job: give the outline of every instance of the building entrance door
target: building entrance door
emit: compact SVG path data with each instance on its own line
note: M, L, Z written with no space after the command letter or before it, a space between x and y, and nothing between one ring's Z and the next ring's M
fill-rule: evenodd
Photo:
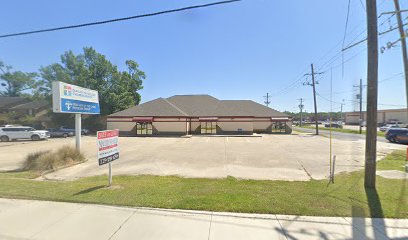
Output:
M150 122L137 122L136 125L136 135L152 135L152 123Z
M272 133L285 133L286 131L286 122L273 122L272 125Z
M216 134L217 122L213 122L214 121L210 122L201 122L201 134Z

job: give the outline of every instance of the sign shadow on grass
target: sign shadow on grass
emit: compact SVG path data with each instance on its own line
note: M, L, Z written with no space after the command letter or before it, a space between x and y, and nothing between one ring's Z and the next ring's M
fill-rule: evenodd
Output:
M104 188L107 186L105 185L101 185L97 186L86 189L83 190L72 195L75 196L85 194L95 191L99 189Z

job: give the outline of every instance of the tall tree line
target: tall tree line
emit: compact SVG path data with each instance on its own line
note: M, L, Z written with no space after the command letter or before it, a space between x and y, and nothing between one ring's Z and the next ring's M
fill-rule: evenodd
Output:
M60 56L60 61L40 68L38 72L27 72L17 71L0 60L0 95L14 97L20 96L47 100L51 103L51 87L53 81L60 81L99 91L99 98L101 106L101 115L104 116L139 104L141 100L139 92L143 87L143 81L146 77L145 73L140 69L138 63L132 59L125 62L126 70L121 70L107 59L103 54L99 53L91 47L84 47L82 53L76 55L71 51L67 51ZM71 121L70 117L65 114L54 114L50 112L51 118L61 124L65 124ZM98 116L89 117L90 121Z

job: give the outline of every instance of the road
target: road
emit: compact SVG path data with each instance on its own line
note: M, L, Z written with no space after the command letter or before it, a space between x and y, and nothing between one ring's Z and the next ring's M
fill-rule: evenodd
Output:
M354 141L361 140L365 140L365 135L363 134L357 134L340 132L332 131L332 134L333 138L341 140L347 140ZM294 127L293 130L303 132L311 133L315 133L315 129L303 128L298 127ZM320 135L324 136L329 137L331 131L319 129L319 131ZM379 136L378 138L377 136L377 141L380 142L388 143L388 140L381 136Z
M70 203L38 201L5 199L0 199L0 239L43 240L50 239L68 240L72 239L85 240L102 239L109 240L136 239L187 239L191 240L246 239L279 239L284 240L307 239L408 239L406 228L408 224L408 219L391 219L347 217L316 217L264 214L225 213L219 212L197 211L123 207Z

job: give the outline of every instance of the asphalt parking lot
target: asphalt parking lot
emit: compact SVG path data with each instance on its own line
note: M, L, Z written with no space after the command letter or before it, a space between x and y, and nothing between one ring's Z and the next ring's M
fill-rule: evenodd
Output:
M124 174L129 175L147 174L160 175L177 175L187 177L196 177L217 178L231 176L248 179L289 180L295 180L306 181L312 179L322 179L327 178L329 170L329 139L325 137L302 133L289 135L261 135L261 137L220 137L194 136L190 138L152 137L142 138L120 137L120 159L112 163L114 175ZM26 155L35 151L55 149L68 144L74 146L74 138L66 139L50 139L46 141L33 142L31 141L0 143L0 171L17 169L22 163ZM82 138L82 149L88 160L87 162L46 175L47 179L70 180L82 177L107 174L108 166L99 166L96 157L96 137L86 136ZM364 168L364 140L349 140L333 139L333 152L336 156L336 173L346 171L354 171ZM379 158L396 149L401 149L406 146L402 145L378 142L378 150Z

